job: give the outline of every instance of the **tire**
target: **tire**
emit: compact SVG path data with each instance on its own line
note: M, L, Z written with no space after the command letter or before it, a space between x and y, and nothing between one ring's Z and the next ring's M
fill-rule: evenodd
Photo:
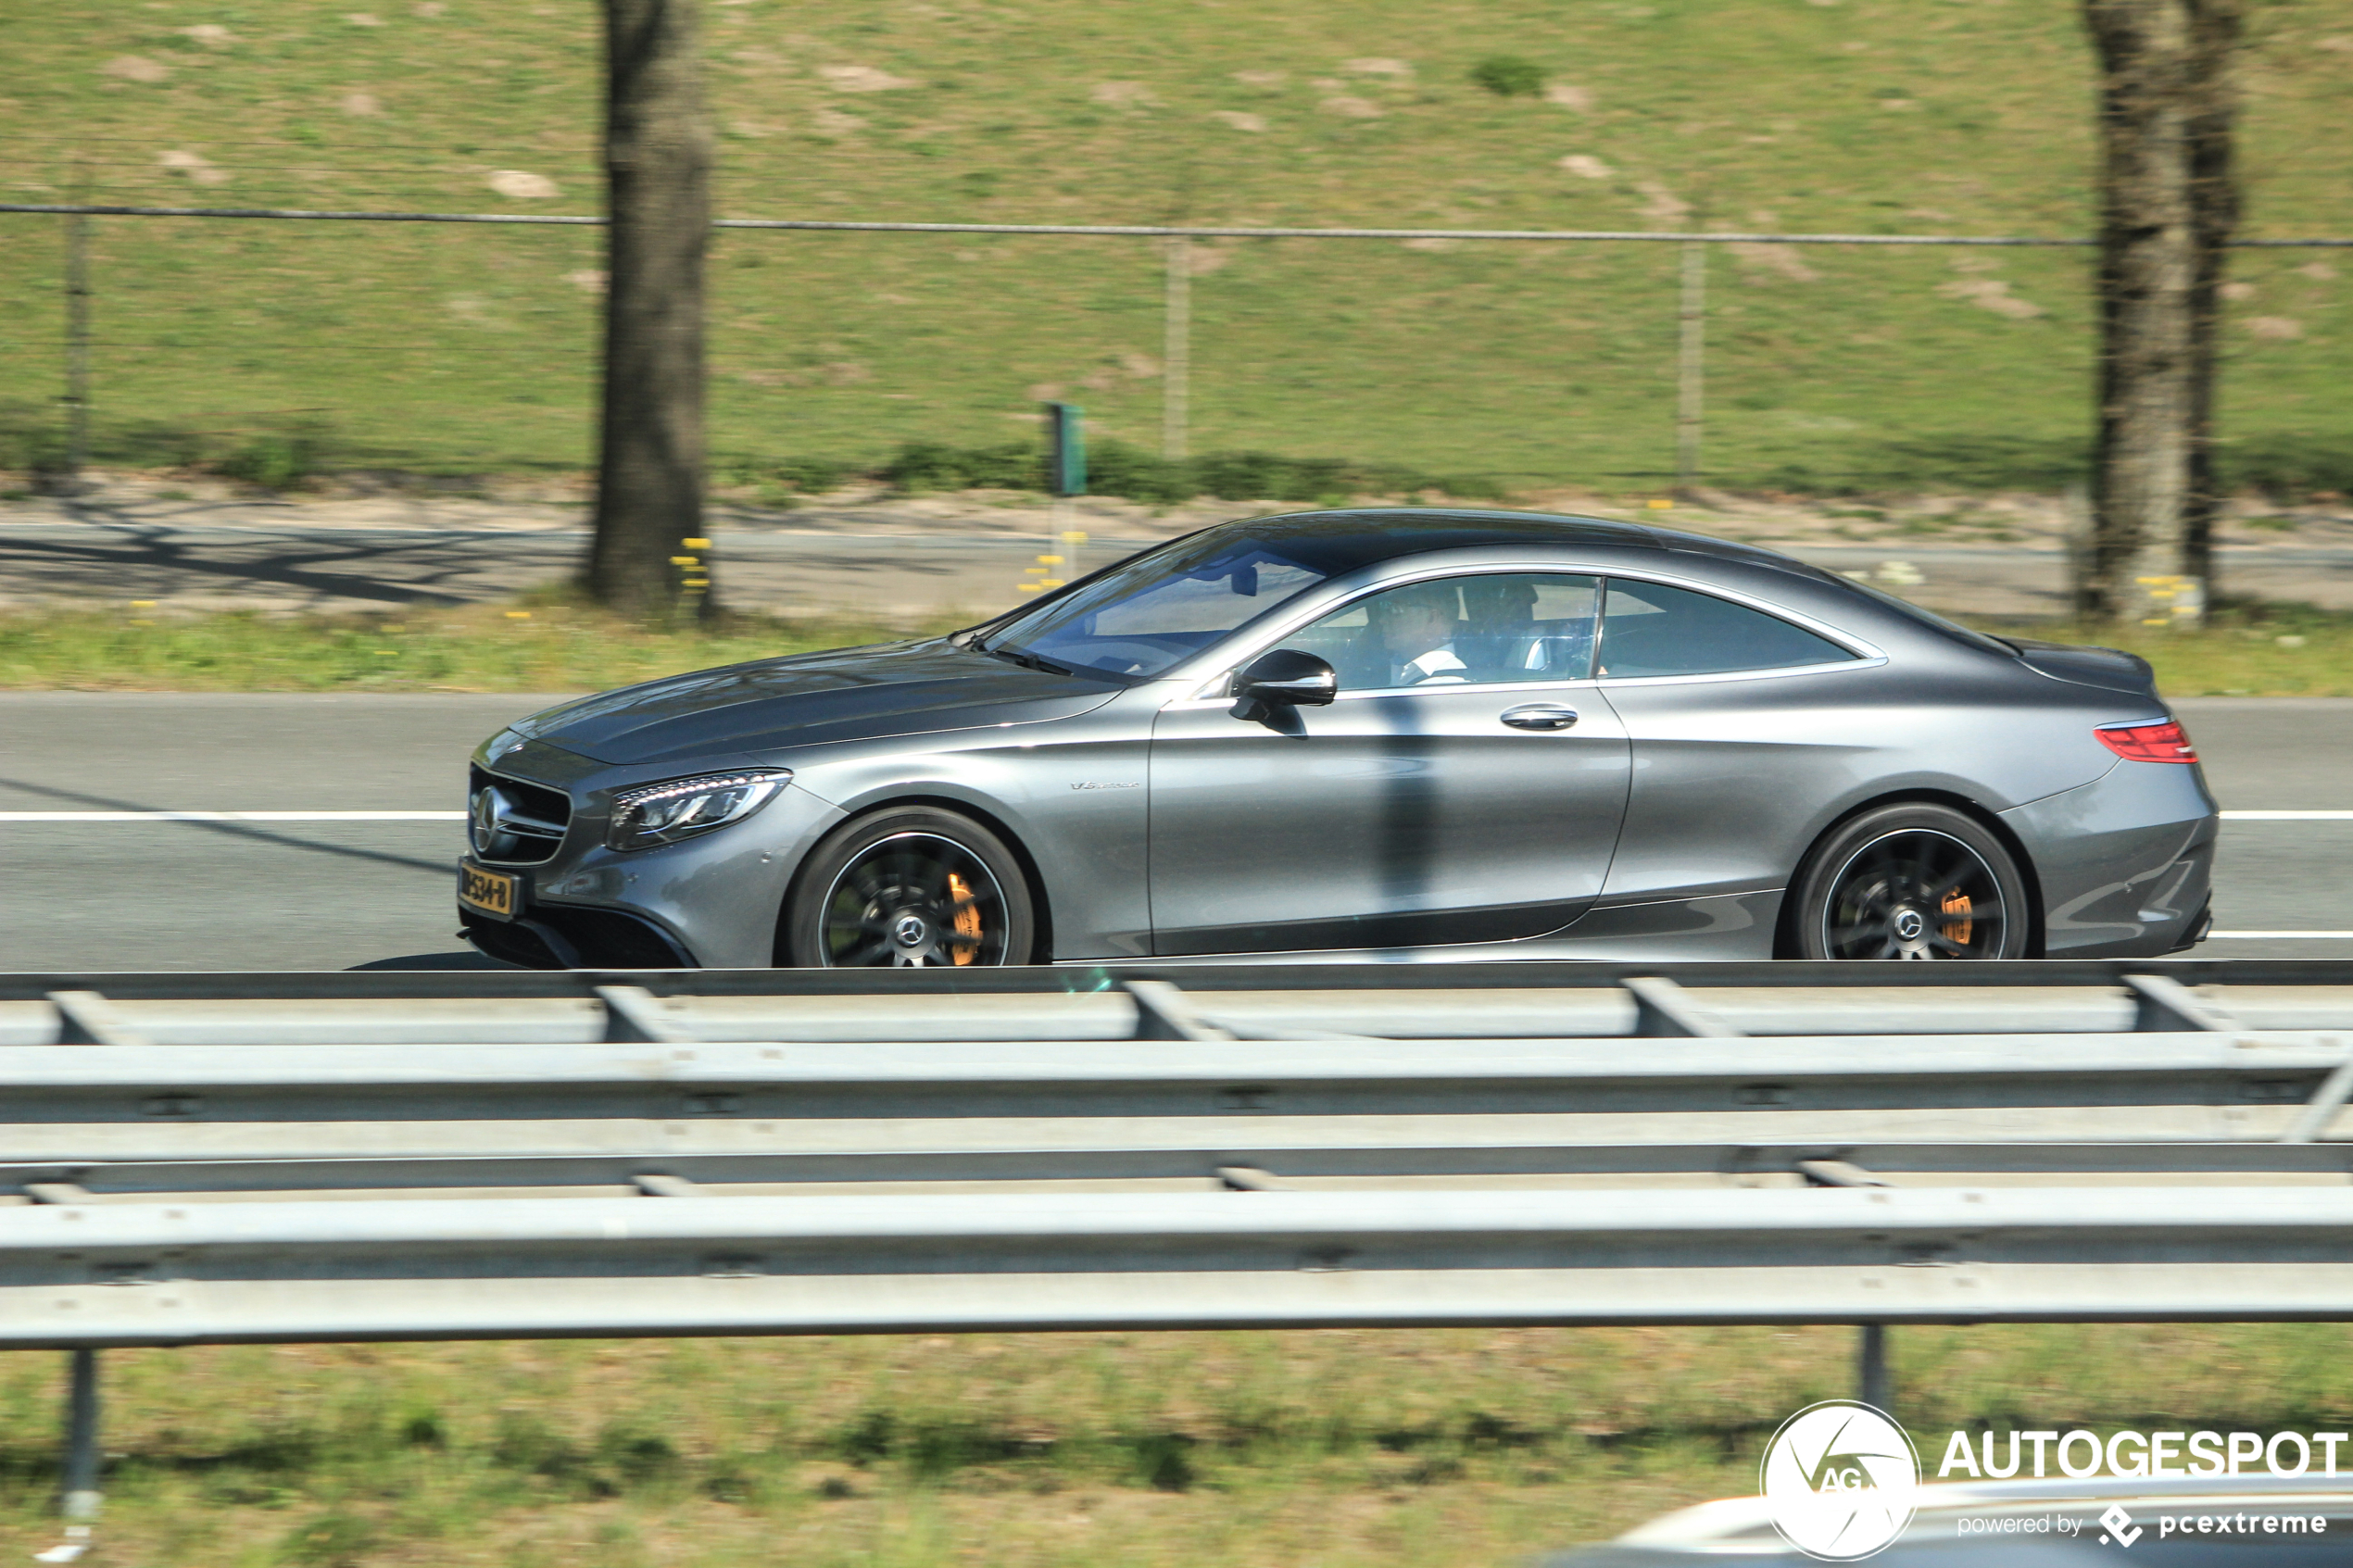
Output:
M1794 948L1805 959L1957 960L2025 958L2032 918L2024 881L2006 847L1978 822L1957 810L1925 802L1876 808L1838 827L1810 856L1793 885Z
M803 866L788 897L781 925L780 961L800 967L911 967L1021 964L1032 961L1036 929L1029 888L1019 863L999 837L969 818L936 808L889 809L846 824L819 844Z

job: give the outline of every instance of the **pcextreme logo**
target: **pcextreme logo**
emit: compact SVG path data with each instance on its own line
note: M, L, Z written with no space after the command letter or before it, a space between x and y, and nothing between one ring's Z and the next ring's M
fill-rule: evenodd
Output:
M1767 1448L1760 1468L1760 1492L1774 1527L1793 1549L1822 1562L1855 1562L1879 1552L1897 1538L1913 1518L1921 1474L1919 1457L1905 1429L1883 1411L1854 1401L1830 1400L1806 1407L1782 1424Z

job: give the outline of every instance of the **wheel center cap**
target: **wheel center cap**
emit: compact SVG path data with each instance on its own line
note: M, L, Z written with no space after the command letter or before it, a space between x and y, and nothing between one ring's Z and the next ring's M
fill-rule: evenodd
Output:
M900 916L892 924L892 938L901 947L912 948L924 946L928 939L929 930L927 923L919 914L908 913Z
M1908 942L1917 940L1924 935L1927 922L1918 910L1906 908L1898 911L1893 920L1892 928L1897 939Z

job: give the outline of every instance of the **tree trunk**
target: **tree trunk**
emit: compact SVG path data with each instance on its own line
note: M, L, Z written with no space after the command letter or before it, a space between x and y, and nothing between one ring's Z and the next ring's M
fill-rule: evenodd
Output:
M2084 0L2085 18L2102 64L2100 111L2104 157L2098 287L2101 327L2097 444L2092 489L2093 535L2076 591L2078 611L2089 618L2193 623L2202 614L2215 496L2210 460L2215 309L2233 207L2230 189L2228 65L2242 0Z
M2194 20L2196 100L2189 116L2190 191L2196 255L2192 300L2192 390L2191 467L2184 527L2184 571L2201 580L2208 605L2220 596L2212 534L2225 498L2215 461L2215 408L2219 383L2221 290L2240 211L2234 174L2233 133L2238 101L2229 68L2244 22L2241 0L2204 0Z
M697 44L696 0L606 0L609 77L606 153L609 191L609 257L599 481L587 581L591 594L601 603L633 616L708 615L713 604L710 562L701 544L705 456L703 423L703 272L710 232L711 135L702 111Z

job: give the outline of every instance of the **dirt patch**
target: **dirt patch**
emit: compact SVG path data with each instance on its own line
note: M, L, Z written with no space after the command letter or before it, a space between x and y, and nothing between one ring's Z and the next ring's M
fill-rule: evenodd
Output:
M170 69L160 62L143 56L127 55L112 58L100 68L103 74L126 81L145 84L155 84L167 81L170 74Z
M1221 110L1213 112L1211 117L1235 130L1252 133L1261 133L1268 130L1268 123L1264 117L1243 111Z
M1113 81L1097 83L1089 93L1090 102L1109 107L1134 108L1158 107L1162 101L1144 82L1131 81Z
M560 194L560 187L551 180L539 174L520 170L504 169L493 171L486 176L485 183L494 193L510 199L526 200L552 199Z
M1793 246L1759 242L1733 242L1727 246L1736 262L1753 276L1769 273L1795 282L1813 282L1819 280L1820 274L1802 260Z
M1583 154L1571 154L1557 159L1557 166L1569 173L1584 179L1601 181L1614 178L1617 171L1598 157Z
M178 30L180 33L209 48L224 47L235 41L235 36L227 27L215 23L204 23L188 26Z
M914 81L894 75L878 68L862 65L824 65L817 68L818 75L831 87L841 92L862 93L905 90L918 85Z
M1353 74L1404 79L1409 79L1415 75L1414 68L1404 60L1384 57L1365 57L1342 61L1341 70Z
M373 94L363 92L354 92L344 94L338 105L344 113L352 117L364 118L380 116L383 112L380 102Z
M2247 321L2246 326L2251 335L2265 340L2283 341L2299 339L2305 334L2300 321L2282 317L2256 317Z
M1638 183L1637 192L1645 198L1640 215L1654 225L1679 226L1688 220L1692 210L1690 204L1677 196L1661 182L1651 181Z
M1589 111L1593 105L1592 94L1584 87L1564 83L1553 83L1545 88L1543 97L1546 102L1579 112Z
M1982 277L1951 281L1937 286L1935 292L1942 296L1961 301L2014 320L2030 320L2046 315L2045 308L2028 300L2013 295L2007 281Z
M1337 94L1319 101L1318 107L1321 112L1343 118L1367 119L1379 117L1383 112L1378 106L1365 98L1348 94Z
M170 173L182 175L195 183L209 186L225 183L230 176L200 155L181 149L174 149L159 153L157 159L158 166Z

